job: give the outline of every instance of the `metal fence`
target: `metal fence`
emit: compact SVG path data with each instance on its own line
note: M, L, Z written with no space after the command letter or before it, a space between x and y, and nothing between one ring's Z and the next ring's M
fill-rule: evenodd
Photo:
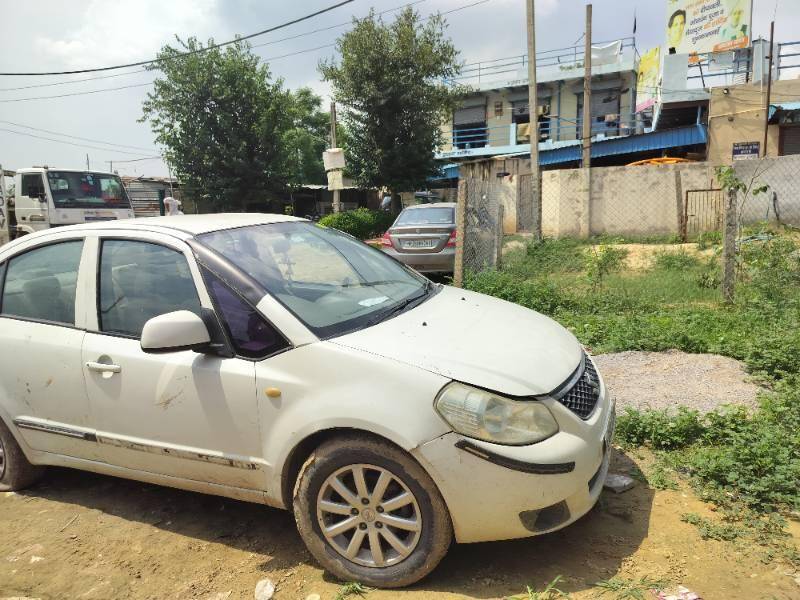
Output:
M493 181L474 179L460 179L459 184L459 193L457 209L457 221L458 239L456 249L454 276L454 283L459 286L463 283L465 276L499 266L501 257L503 236L503 208L500 184Z

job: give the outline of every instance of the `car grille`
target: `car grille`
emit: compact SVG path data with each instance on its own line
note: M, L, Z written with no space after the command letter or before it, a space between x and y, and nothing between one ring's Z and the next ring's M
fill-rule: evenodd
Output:
M600 389L599 378L592 362L588 356L584 352L584 371L578 379L571 389L570 389L558 399L562 404L575 413L582 419L587 419L593 411L599 399Z

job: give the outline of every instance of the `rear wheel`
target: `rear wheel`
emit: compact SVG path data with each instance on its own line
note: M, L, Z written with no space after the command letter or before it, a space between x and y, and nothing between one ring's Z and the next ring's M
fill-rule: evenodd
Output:
M452 528L446 506L430 477L409 455L390 443L364 436L348 436L325 443L314 452L302 469L295 487L294 509L299 531L309 549L322 566L341 579L358 581L375 587L400 587L412 584L431 572L445 555L452 539Z
M26 488L36 482L41 476L44 470L42 467L34 466L27 460L19 446L2 420L0 420L0 492L14 491Z

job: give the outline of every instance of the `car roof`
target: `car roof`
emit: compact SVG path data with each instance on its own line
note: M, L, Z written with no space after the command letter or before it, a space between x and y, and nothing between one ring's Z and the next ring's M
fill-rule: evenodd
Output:
M181 215L127 219L116 221L99 221L56 228L58 231L108 229L145 230L168 230L196 235L216 231L241 227L295 221L305 221L305 219L280 214L242 213L217 213L213 214Z
M454 202L438 202L436 203L430 203L407 206L404 210L415 210L429 208L437 208L441 207L454 208L458 205Z
M47 237L62 238L64 233L78 233L98 230L105 231L145 231L162 233L183 239L210 232L249 226L288 222L307 222L306 219L279 214L239 213L218 213L216 214L190 215L181 215L102 221L50 228L20 237L0 247L0 254L4 254L18 246L23 245L36 239L47 241Z

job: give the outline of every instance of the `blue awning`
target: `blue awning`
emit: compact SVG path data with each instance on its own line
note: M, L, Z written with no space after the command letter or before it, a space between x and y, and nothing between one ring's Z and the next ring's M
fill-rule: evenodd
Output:
M593 158L634 153L704 144L708 141L706 127L700 123L688 126L619 138L592 142L591 158ZM549 165L570 162L580 161L582 152L581 145L575 145L539 152L540 165Z
M433 177L429 178L428 181L437 181L451 179L459 179L459 171L460 165L456 163L452 163L440 166L440 175Z
M786 111L800 110L800 102L784 102L780 104L771 104L769 108L769 121L772 122L774 117L776 113Z

